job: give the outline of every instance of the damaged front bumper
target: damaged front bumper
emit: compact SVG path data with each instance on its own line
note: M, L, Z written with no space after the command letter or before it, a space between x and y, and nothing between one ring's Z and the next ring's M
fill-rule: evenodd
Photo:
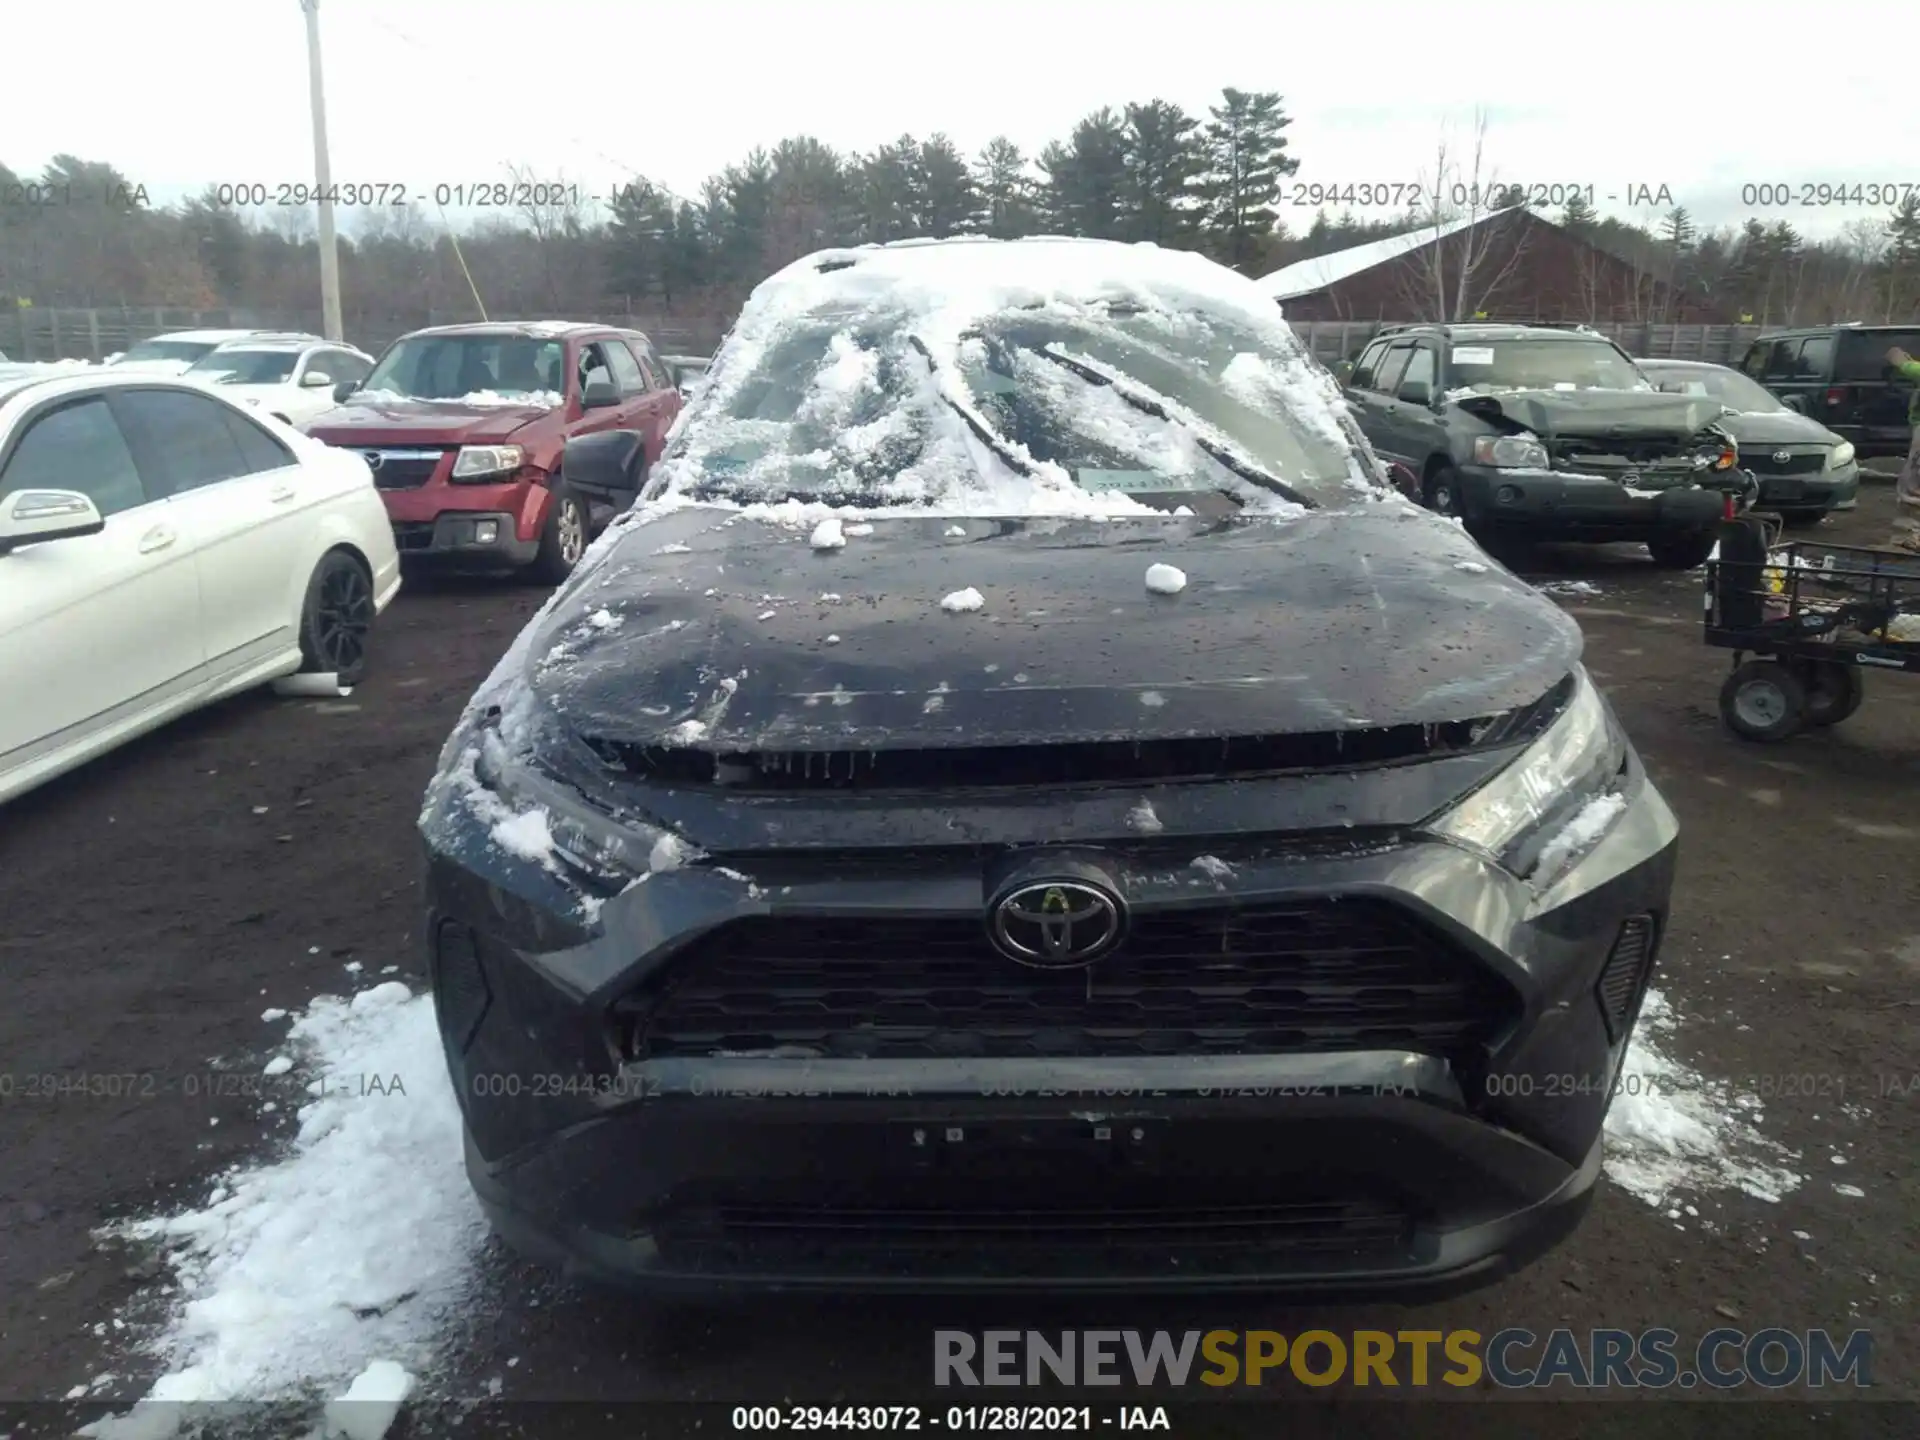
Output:
M1727 481L1710 489L1687 481L1655 488L1652 480L1643 488L1603 476L1468 465L1458 471L1465 520L1478 527L1510 529L1579 540L1639 540L1706 531L1723 516L1726 491L1743 489L1744 481Z
M1577 1223L1600 1171L1602 1123L1666 920L1677 841L1673 815L1634 761L1622 782L1627 805L1602 838L1543 894L1462 846L1408 831L1326 843L1274 834L1207 843L1217 865L1194 867L1165 840L995 853L946 845L882 855L790 854L673 869L588 907L555 871L505 855L444 806L430 831L428 960L474 1188L496 1229L520 1249L585 1277L653 1289L987 1290L1250 1289L1296 1293L1433 1293L1487 1283L1552 1245ZM983 914L1010 867L1054 862L1104 865L1135 918L1130 945L1176 959L1190 973L1146 977L1096 965L1053 989L985 946ZM972 1053L962 1015L1006 1039L1009 1006L1030 1014L1025 1053ZM1265 945L1286 968L1276 981L1251 972ZM779 1043L729 1045L736 1032Z

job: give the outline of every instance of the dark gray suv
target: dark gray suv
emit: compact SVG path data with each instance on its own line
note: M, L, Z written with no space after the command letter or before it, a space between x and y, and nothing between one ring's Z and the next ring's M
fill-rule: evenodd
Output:
M1714 398L1660 393L1622 349L1592 330L1531 326L1464 324L1392 327L1364 347L1345 379L1347 405L1376 452L1417 476L1424 504L1461 519L1478 534L1515 532L1543 539L1645 542L1657 565L1688 570L1705 562L1728 490L1749 490L1754 482L1738 470L1738 447L1719 421L1723 407Z

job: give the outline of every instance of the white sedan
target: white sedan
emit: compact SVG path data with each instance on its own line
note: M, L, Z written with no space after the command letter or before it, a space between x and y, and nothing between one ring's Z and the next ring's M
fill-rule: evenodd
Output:
M365 670L371 625L400 588L400 569L388 517L365 464L193 383L155 375L95 372L40 379L0 380L0 801L5 801L187 711L297 671L333 675L340 686L356 684Z
M336 406L335 385L364 381L373 368L373 358L350 346L306 337L272 338L258 337L223 344L183 372L183 378L220 386L227 397L263 411L295 427Z

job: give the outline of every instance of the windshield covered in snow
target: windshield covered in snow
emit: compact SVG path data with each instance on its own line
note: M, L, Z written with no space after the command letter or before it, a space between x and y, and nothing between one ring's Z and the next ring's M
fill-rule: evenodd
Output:
M289 380L299 355L299 351L280 349L235 349L221 348L194 364L186 374L211 383L234 384L278 384Z
M398 395L405 398L457 401L470 397L518 398L550 407L558 404L565 390L564 342L516 335L420 335L397 341L381 358L363 385L362 394L369 397Z
M1717 368L1670 368L1649 364L1646 371L1661 391L1713 397L1731 410L1741 413L1783 413L1787 408L1757 383L1734 370Z
M1457 342L1448 358L1448 390L1450 394L1493 393L1501 391L1571 389L1650 390L1647 379L1622 352L1606 341L1544 338Z
M992 477L1009 474L1130 505L1129 496L1221 496L1252 509L1340 503L1377 488L1362 444L1335 409L1333 383L1306 358L1279 317L1139 294L1072 301L1054 296L945 293L924 306L904 287L854 304L837 295L805 308L776 306L782 295L756 296L715 364L664 468L690 494L745 503L820 502L841 505L942 505L983 489L1004 500Z

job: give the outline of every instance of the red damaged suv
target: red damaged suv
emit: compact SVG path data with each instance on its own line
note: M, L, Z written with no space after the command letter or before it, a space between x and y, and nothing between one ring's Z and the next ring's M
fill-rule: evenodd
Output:
M471 323L426 329L401 337L386 350L364 382L337 387L338 405L303 426L315 439L357 452L367 461L390 516L402 559L526 571L554 584L570 573L592 535L636 497L682 405L675 375L640 332L573 322ZM562 448L574 437L617 429L641 436L620 487L569 485L561 472Z

